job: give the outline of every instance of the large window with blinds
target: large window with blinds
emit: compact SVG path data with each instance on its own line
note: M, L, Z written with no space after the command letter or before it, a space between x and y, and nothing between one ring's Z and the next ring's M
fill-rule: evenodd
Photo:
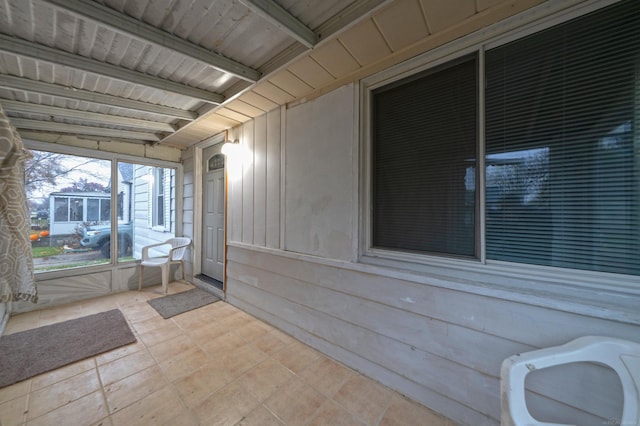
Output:
M640 275L640 1L623 1L505 44L478 47L478 54L371 90L370 147L370 248L472 258L633 275ZM476 208L480 199L484 200L483 210ZM485 153L478 163L477 152ZM482 116L482 126L475 125Z

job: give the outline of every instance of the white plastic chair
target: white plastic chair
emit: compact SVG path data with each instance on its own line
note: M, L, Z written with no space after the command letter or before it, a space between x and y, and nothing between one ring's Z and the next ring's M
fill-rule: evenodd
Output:
M559 346L537 350L509 357L503 361L501 368L501 402L502 406L501 421L502 426L567 426L554 423L541 422L533 418L527 408L525 398L525 381L527 374L533 371L559 365L580 362L591 362L603 364L613 369L618 375L621 382L624 397L622 418L618 424L630 426L640 426L640 343L613 338L594 336L585 336Z
M142 252L142 257L140 265L139 284L139 292L142 288L142 283L144 267L160 267L161 269L163 292L167 294L169 273L171 264L180 264L182 268L182 278L184 281L185 275L184 262L183 260L186 250L191 243L190 238L176 237L161 243L154 244L143 247ZM168 244L171 248L167 256L156 257L149 257L148 253L150 248L160 247Z

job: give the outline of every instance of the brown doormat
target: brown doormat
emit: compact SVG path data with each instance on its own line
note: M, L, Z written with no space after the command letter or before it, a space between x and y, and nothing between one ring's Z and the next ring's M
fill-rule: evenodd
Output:
M17 333L7 335L0 337L0 388L7 386L34 376L137 341L120 310L115 309L109 311Z
M195 288L187 291L146 301L165 319L221 300L212 294L198 288Z

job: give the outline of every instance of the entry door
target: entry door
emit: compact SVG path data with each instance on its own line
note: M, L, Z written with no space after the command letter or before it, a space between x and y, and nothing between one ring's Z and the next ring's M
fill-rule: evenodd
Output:
M204 209L203 216L204 221L203 226L203 245L202 274L223 282L224 234L224 201L225 196L224 161L224 156L219 153L210 157L205 161L206 167L203 205Z

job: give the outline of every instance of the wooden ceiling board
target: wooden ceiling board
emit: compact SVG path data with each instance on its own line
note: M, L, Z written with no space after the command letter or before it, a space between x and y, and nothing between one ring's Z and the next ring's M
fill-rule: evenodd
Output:
M250 119L251 117L245 115L240 113L223 107L217 110L216 110L215 114L219 115L232 120L238 123L241 123L246 121Z
M341 43L336 40L333 40L314 50L310 55L313 59L331 74L335 78L340 78L360 68L360 66L354 58L344 47Z
M288 69L299 78L315 89L323 86L334 80L334 77L326 70L319 65L314 59L309 56L305 56L291 65L290 65Z
M476 0L449 0L445 1L437 0L420 0L425 13L428 26L432 34L434 34L453 26L472 16L476 13Z
M239 99L256 107L266 112L271 110L277 107L279 105L253 91L248 91L239 97Z
M377 61L392 53L372 19L367 19L338 37L342 43L361 66L364 66Z
M268 81L264 81L254 87L252 90L264 97L280 105L283 105L296 99L288 93L273 84Z
M288 70L284 70L270 77L269 80L272 83L295 97L301 97L313 90L312 87L304 82Z
M225 104L226 108L240 113L246 115L250 117L256 117L266 112L254 106L237 99L235 100Z
M420 4L418 0L397 0L388 7L376 15L374 19L390 47L392 51L397 51L429 35L428 30Z

